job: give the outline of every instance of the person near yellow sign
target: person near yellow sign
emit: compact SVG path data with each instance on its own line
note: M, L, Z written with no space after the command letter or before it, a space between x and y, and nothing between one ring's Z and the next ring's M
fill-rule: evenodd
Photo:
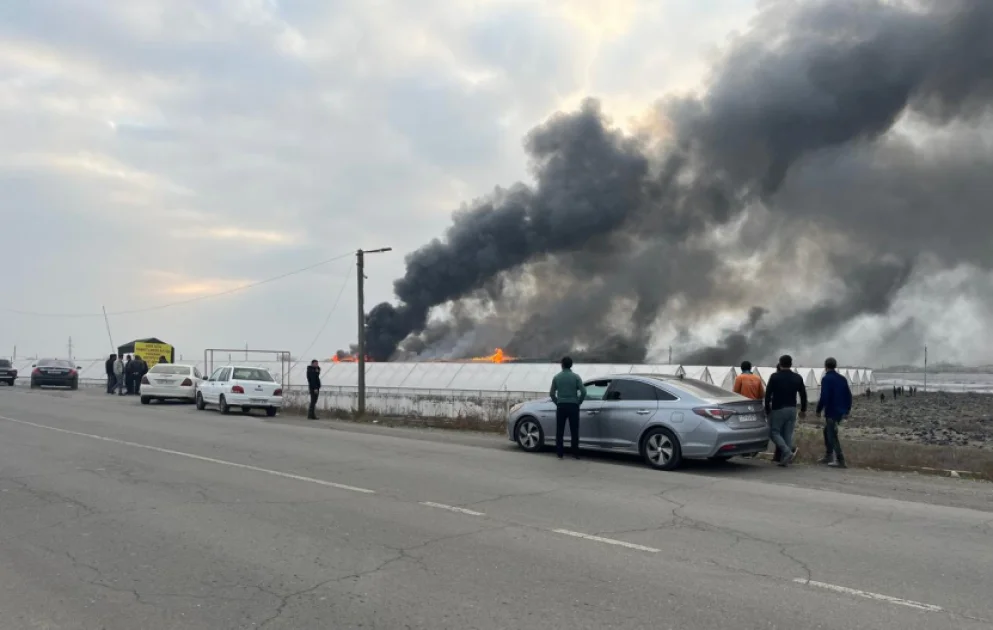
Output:
M134 347L134 354L139 356L145 361L149 368L157 364L163 359L167 362L171 362L174 350L172 345L162 343L135 342Z

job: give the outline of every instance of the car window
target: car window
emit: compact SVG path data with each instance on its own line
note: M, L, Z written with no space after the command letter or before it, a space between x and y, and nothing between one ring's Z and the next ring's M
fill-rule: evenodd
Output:
M180 366L168 364L157 364L150 369L150 373L156 374L173 375L188 375L190 370L188 366Z
M3 359L0 359L0 367L7 368L12 367L12 365L11 361Z
M612 382L607 395L607 400L616 401L653 401L657 400L657 389L653 386L642 382L624 379L617 379Z
M223 368L218 378L219 381L225 382L230 380L231 368Z
M234 373L233 378L236 380L272 382L275 380L266 369L260 368L234 368Z
M656 393L658 400L663 401L675 401L680 399L677 396L666 390L662 387L656 387Z
M61 368L72 367L72 364L67 361L63 360L51 359L42 359L38 361L37 366L42 367L59 367Z
M587 391L586 400L603 400L606 392L610 384L610 380L597 380L584 383Z
M220 374L222 372L223 368L216 368L210 375L208 380L216 381L219 380Z

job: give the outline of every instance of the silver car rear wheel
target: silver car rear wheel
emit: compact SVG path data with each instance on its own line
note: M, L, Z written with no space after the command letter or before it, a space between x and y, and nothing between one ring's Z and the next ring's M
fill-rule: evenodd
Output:
M519 422L515 433L517 442L522 449L529 452L536 452L542 448L544 440L543 431L540 424L534 418L525 418Z
M663 428L657 428L649 431L643 442L642 452L647 464L654 468L661 470L671 470L679 466L681 462L681 450L678 441L671 432Z

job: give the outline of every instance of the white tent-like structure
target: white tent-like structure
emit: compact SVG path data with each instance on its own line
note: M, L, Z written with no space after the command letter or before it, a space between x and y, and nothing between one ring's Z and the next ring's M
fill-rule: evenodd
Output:
M561 369L557 363L405 362L371 362L366 364L366 401L369 414L453 417L470 414L499 418L516 402L547 396L552 377ZM586 381L618 374L662 374L701 380L731 391L738 372L734 366L691 366L660 364L576 364L573 370ZM323 408L348 411L355 408L357 399L358 365L352 362L325 362L321 364ZM849 381L854 395L876 387L872 369L866 368L838 368ZM103 384L105 380L103 359L80 360L80 384L85 385ZM305 390L307 361L300 361L292 366L288 375L288 394L302 396ZM799 367L794 370L804 379L810 399L816 400L824 368ZM33 360L18 360L14 362L19 372L19 385L26 385L31 373ZM283 367L279 362L251 361L244 364L268 368L278 380ZM752 368L765 382L776 371L774 366ZM200 360L180 361L176 363L194 365L203 370Z
M737 372L733 367L721 366L707 366L707 370L712 380L713 384L724 389L733 390L735 380L737 376Z
M714 382L712 377L707 367L708 366L681 366L683 370L683 375L687 378L699 380L713 384Z

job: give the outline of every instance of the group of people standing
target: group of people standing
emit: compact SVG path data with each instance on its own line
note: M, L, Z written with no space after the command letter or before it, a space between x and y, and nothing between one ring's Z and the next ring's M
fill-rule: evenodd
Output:
M126 355L122 356L115 353L110 355L105 363L107 378L107 395L116 393L121 396L138 394L142 377L150 370L146 361L139 355ZM169 363L164 356L159 358L159 363Z
M743 362L733 387L734 392L747 398L763 401L772 440L776 448L774 460L779 466L788 467L799 453L794 438L797 421L806 417L808 402L806 384L801 376L792 370L793 358L789 355L782 355L775 371L765 384L759 375L752 372L752 364L748 361ZM816 416L824 415L825 423L823 431L825 454L818 462L834 468L847 468L838 432L839 426L851 411L853 399L848 380L838 372L836 358L827 358L824 363L825 373L821 380L820 395L816 408ZM560 459L564 457L564 428L569 426L573 456L578 460L579 448L579 409L588 394L582 380L572 369L572 358L566 357L561 360L562 371L553 378L549 394L556 407L556 453ZM312 389L318 373L312 377L310 368L307 375Z
M774 373L770 376L767 385L763 384L761 377L752 372L752 364L746 361L741 364L741 374L737 377L733 388L736 393L755 400L763 400L766 414L770 428L770 438L775 445L774 461L780 466L788 467L799 453L794 438L797 421L806 417L808 406L806 385L802 377L792 370L793 360L790 355L782 355ZM847 468L838 432L841 422L849 415L852 405L852 393L847 379L837 371L837 361L833 358L827 358L824 363L825 373L821 381L820 395L816 408L816 416L824 415L825 423L823 431L825 454L818 462L836 468Z

